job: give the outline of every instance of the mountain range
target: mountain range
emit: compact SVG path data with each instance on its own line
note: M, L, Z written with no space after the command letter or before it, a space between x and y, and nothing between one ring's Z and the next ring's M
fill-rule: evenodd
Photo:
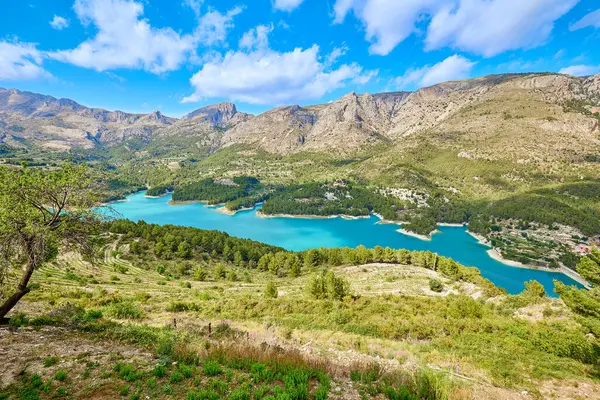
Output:
M461 157L491 159L495 157L494 148L510 146L516 159L525 162L535 154L536 148L542 148L541 156L568 159L599 153L598 116L600 109L600 75L582 78L559 74L511 74L495 75L463 81L446 82L412 92L397 92L374 94L350 93L331 103L304 107L296 105L275 108L256 116L239 112L234 104L225 102L201 108L179 119L167 117L158 111L148 114L137 114L86 107L73 101L14 89L0 89L0 142L13 147L29 147L61 151L74 148L114 147L132 139L139 139L144 143L183 137L215 150L235 144L245 144L262 148L268 152L284 155L304 151L319 151L338 154L345 154L379 144L390 148L400 146L407 148L437 137L437 144L456 148Z

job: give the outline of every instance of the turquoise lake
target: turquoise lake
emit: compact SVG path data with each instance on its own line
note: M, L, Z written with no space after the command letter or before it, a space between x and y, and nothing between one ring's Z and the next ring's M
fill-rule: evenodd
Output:
M434 234L431 241L425 241L399 233L399 226L392 224L377 224L378 218L374 216L364 219L348 220L341 218L324 219L292 218L261 218L256 215L256 210L240 212L232 216L215 211L215 208L199 203L172 206L168 204L171 195L158 198L148 198L142 192L127 196L127 200L110 204L113 211L119 214L115 217L163 225L168 224L223 231L233 236L250 239L278 246L295 251L323 247L355 247L362 244L367 247L379 246L415 250L430 250L444 256L450 257L464 265L477 267L484 277L513 294L523 291L525 281L536 280L543 284L550 295L555 295L553 291L553 280L559 280L567 284L581 286L576 282L563 274L511 267L492 259L486 252L487 248L469 235L464 227L439 227L440 233Z

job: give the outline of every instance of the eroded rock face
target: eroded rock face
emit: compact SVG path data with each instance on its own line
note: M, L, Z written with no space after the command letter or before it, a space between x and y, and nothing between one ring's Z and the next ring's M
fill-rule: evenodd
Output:
M223 102L216 104L207 106L194 111L182 117L182 120L202 120L218 126L225 126L231 124L235 124L247 120L251 117L249 114L238 112L235 104L227 102Z
M63 150L76 147L89 148L99 144L105 144L109 145L133 138L142 138L147 141L155 129L173 124L177 120L165 116L158 111L148 114L132 114L119 111L111 111L85 107L69 99L57 99L53 97L29 92L24 92L14 89L0 89L0 119L11 132L15 138L12 142L26 139L37 145L50 149Z
M504 132L519 132L523 139L547 133L553 148L560 150L561 136L592 137L584 144L594 146L593 136L598 129L598 121L589 115L600 110L600 75L581 78L558 74L503 74L462 81L446 82L412 92L399 92L375 94L357 94L352 92L331 103L304 107L296 105L275 108L257 116L239 112L233 103L224 102L200 108L178 120L164 116L159 110L149 114L137 114L88 108L70 100L10 89L0 89L0 119L3 135L2 142L18 143L25 140L52 148L88 147L117 144L132 138L141 138L147 142L156 139L167 141L172 137L193 138L197 143L214 151L233 144L251 144L277 154L288 154L306 150L333 153L349 153L377 143L410 143L414 135L428 135L449 143L460 134L473 140L496 137ZM576 101L577 110L564 108L566 101ZM478 149L472 153L479 158L490 159ZM583 114L581 107L587 107L588 115Z

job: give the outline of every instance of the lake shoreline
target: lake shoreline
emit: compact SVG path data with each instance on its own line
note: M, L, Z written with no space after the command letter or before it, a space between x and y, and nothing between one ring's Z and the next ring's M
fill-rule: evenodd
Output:
M489 240L483 236L479 234L473 232L468 230L466 230L467 234L468 234L477 240L479 244L489 247L492 247Z
M341 218L346 220L350 220L367 219L372 215L358 216L351 216L342 214L336 215L321 216L319 215L305 215L283 214L264 214L261 210L257 210L256 215L260 218L279 218L302 219L332 219Z
M431 241L434 234L440 233L440 231L436 229L437 230L432 231L429 235L424 235L403 229L398 229L397 232L401 233L401 234L416 238L425 241Z
M257 203L253 208L245 207L238 210L229 210L222 205L208 205L206 201L195 201L175 202L167 195L161 196L161 200L148 198L142 193L131 194L126 198L111 202L117 211L122 208L129 211L124 212L125 219L133 215L141 215L136 218L156 223L157 216L162 212L156 208L160 206L180 206L200 203L204 203L203 211L192 207L188 210L177 211L173 210L171 212L182 217L180 224L187 226L196 226L197 213L212 212L216 211L218 214L231 216L240 212L242 215L239 220L233 220L229 223L222 220L221 224L212 217L198 221L199 229L217 229L241 237L252 237L253 226L260 227L265 223L250 222L246 219L258 218L262 219L277 218L313 220L327 220L337 218L348 220L368 220L372 214L375 218L360 227L360 231L355 233L363 239L355 243L347 244L354 247L360 244L367 246L381 245L399 249L404 248L411 250L415 249L432 251L448 257L452 257L461 263L460 249L458 253L452 248L445 249L442 238L434 238L430 235L420 235L413 232L403 231L402 226L406 226L406 222L385 220L381 214L375 213L361 216L335 215L331 216L282 214L274 215L263 214ZM473 246L476 242L488 246L474 251L484 253L482 259L475 262L466 261L468 265L476 266L482 271L499 271L503 268L518 268L543 273L559 273L557 277L532 274L531 275L523 274L523 282L535 279L544 283L547 293L552 294L553 285L551 280L558 279L568 284L580 287L589 287L585 281L575 272L566 268L554 269L523 265L504 259L500 253L487 251L492 249L485 237L468 231L468 225L458 224L439 223L435 233L441 232L448 233L450 240L454 237L454 228L459 228L462 236L465 232L477 241L467 239ZM290 233L276 230L281 228L281 224L275 224L273 228L278 232L278 236L265 240L266 235L260 238L262 242L287 248L290 241L298 232L294 230ZM369 233L361 232L379 224L393 224L401 226L385 229L388 233L385 238L374 240ZM336 238L324 236L311 239L310 246L327 246L327 240ZM348 235L353 236L353 226L344 226L338 234L344 238ZM522 290L521 286L517 287L512 283L501 284L497 283L500 287L509 288L515 293ZM239 224L249 224L246 230L239 231ZM335 247L343 247L347 243L335 241ZM150 213L142 209L147 206L157 210ZM405 241L407 236L411 236L418 240ZM504 274L509 278L513 273L507 270ZM136 195L134 204L131 204L131 195ZM169 218L163 223L172 224L173 220ZM223 227L233 223L231 229ZM405 239L395 239L394 236L405 237ZM310 225L309 236L314 225ZM267 230L267 235L272 235L271 231ZM373 235L377 235L378 230L373 231ZM297 240L305 240L303 236ZM294 223L293 229L297 229ZM302 249L295 249L296 252Z
M235 210L233 210L229 209L224 206L215 208L215 211L226 215L233 216L238 213L240 212L247 211L251 211L255 209L256 205L252 207L243 207L239 209Z
M493 248L486 251L489 256L493 259L506 265L516 268L528 269L533 270L549 272L554 273L561 273L569 277L582 285L587 289L591 289L591 285L580 275L575 271L562 265L558 268L551 268L547 267L530 265L519 262L520 261L509 260L503 257L500 251L494 248Z
M168 194L172 194L172 192L167 192L165 193L160 195L154 196L149 195L145 194L144 195L145 198L158 199L170 195Z

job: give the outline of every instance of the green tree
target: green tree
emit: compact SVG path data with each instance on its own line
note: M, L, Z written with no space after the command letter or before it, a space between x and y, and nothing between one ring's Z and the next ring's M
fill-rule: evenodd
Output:
M96 199L94 183L86 168L69 165L56 170L46 171L23 168L18 169L0 168L0 320L30 291L28 284L35 270L44 263L56 257L59 246L76 250L91 259L93 250L91 234L97 232L99 215L91 209ZM7 276L12 272L22 274L15 285Z
M532 280L524 283L525 289L521 294L534 301L538 301L546 296L546 292L544 286L536 280Z
M367 264L373 261L373 257L371 251L364 246L365 245L359 245L356 249L356 256L358 263L363 264Z
M265 291L265 296L269 298L277 298L278 296L278 290L277 286L274 282L270 281L266 286Z
M202 268L201 266L197 268L194 273L194 279L197 281L205 281L207 277L207 274L203 267Z
M444 287L443 283L440 280L433 278L431 280L430 278L429 284L430 290L439 293L443 291Z
M600 251L594 249L591 254L580 259L579 263L577 265L577 272L585 279L590 283L595 286L600 286Z
M214 276L215 274L215 279L220 279L225 278L227 272L223 264L219 263L215 266Z
M233 270L229 270L227 273L227 279L232 282L236 282L238 279L236 272Z
M183 241L178 245L177 252L180 257L185 259L189 259L192 255L192 248L190 244L186 241Z
M312 268L316 267L319 263L319 256L318 251L314 249L309 249L311 250L306 251L304 255L304 261L303 263L305 268Z
M319 273L314 275L308 284L308 291L313 298L318 299L336 300L340 301L350 294L350 286L347 280L337 276L331 271L323 270Z
M244 263L244 258L241 252L240 251L236 251L234 254L234 263L238 266L242 266Z

